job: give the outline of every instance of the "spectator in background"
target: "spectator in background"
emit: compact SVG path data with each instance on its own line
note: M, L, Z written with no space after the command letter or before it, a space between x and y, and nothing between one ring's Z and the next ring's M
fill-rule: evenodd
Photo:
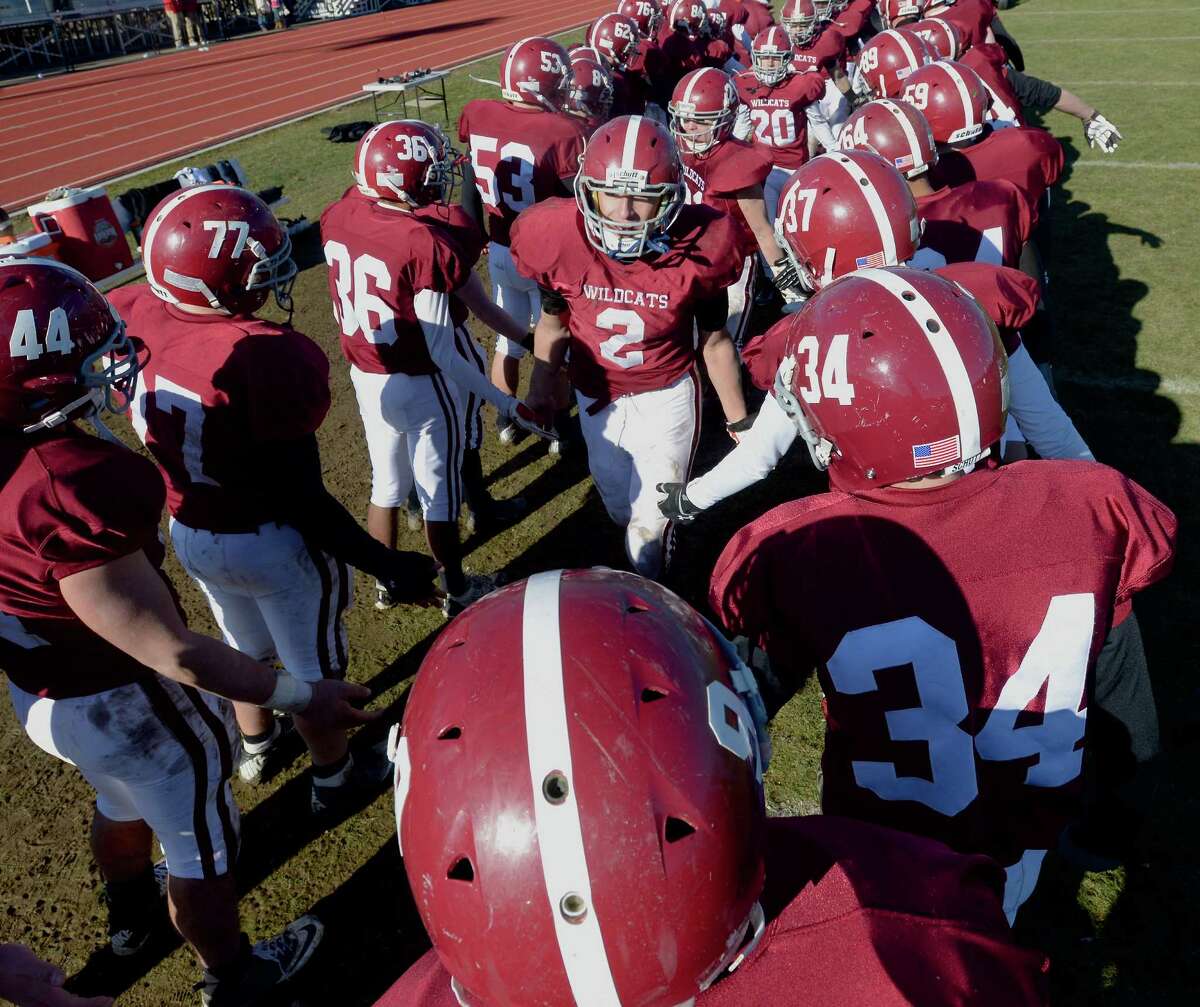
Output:
M269 31L274 25L274 17L271 0L255 0L258 25L261 31Z
M275 22L275 28L278 30L286 30L288 26L289 11L283 0L269 0L273 10Z
M171 27L175 48L183 48L187 44L202 51L208 50L203 21L200 11L200 0L164 0L164 9Z

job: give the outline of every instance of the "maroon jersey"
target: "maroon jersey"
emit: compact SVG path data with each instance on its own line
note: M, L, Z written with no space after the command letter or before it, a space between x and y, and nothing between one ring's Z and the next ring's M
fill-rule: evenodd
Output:
M258 319L186 313L158 298L145 283L118 289L108 296L123 318L144 363L131 416L135 430L156 459L167 484L167 505L173 517L189 527L218 532L248 532L277 517L272 487L262 474L262 462L272 442L298 439L317 431L330 406L328 358L312 340L288 327Z
M762 184L771 171L771 164L760 147L729 137L707 153L699 156L680 150L684 178L690 203L702 203L727 214L740 229L744 241L748 244L755 241L735 196L745 190Z
M494 99L476 99L467 103L460 116L458 126L459 138L468 148L476 185L487 215L489 235L493 241L508 246L511 225L521 211L544 199L570 193L561 180L575 175L587 135L584 127L578 120L564 114Z
M741 22L744 26L747 34L751 40L761 32L775 23L770 5L757 0L743 0L743 7L746 13L745 19Z
M1014 354L1021 344L1019 330L1028 323L1036 312L1040 293L1038 282L1018 270L979 262L960 262L942 266L930 270L962 287L973 297L996 324L1007 353ZM742 347L741 360L755 386L773 394L775 376L785 352L793 316L787 315L762 334L752 339Z
M954 4L937 11L937 3L930 4L930 9L925 12L924 17L935 17L954 23L962 32L965 46L972 47L985 44L988 31L996 14L996 8L993 0L955 0Z
M611 113L611 118L627 115L643 115L650 91L649 83L644 75L631 69L622 70L610 68L613 85L613 99Z
M743 1007L778 1004L819 1004L823 1007L977 1005L981 1007L1015 1007L1047 1003L1044 956L1015 946L1000 906L1003 872L988 858L957 854L937 842L860 822L825 816L767 820L766 882L761 901L768 925L758 945L739 967L696 998L697 1007ZM377 1002L374 1007L459 1007L448 974L432 950L411 967Z
M806 72L819 71L828 77L832 76L836 68L844 66L847 54L845 37L832 25L826 25L818 34L803 45L793 47L793 66L797 72Z
M58 581L143 550L156 566L164 554L157 537L164 499L163 482L152 463L130 450L86 434L72 424L50 433L28 436L0 435L0 640L0 668L25 692L57 699L96 694L153 673L98 637L75 616L63 599Z
M436 372L414 305L414 297L421 289L450 294L465 285L483 248L478 228L461 207L429 206L410 213L379 205L351 188L323 213L320 221L334 315L340 326L341 349L346 359L360 370L372 373L432 374ZM450 298L451 315L455 326L465 323L469 313L460 300Z
M1014 183L1025 195L1031 206L1036 207L1045 191L1057 182L1064 165L1064 154L1060 142L1046 130L1033 127L1013 127L1002 129L987 129L980 140L969 146L940 152L936 171L940 179L952 187L970 181L1005 179Z
M869 26L871 11L874 5L873 0L855 0L840 12L832 24L843 37L848 40L856 38Z
M569 303L570 373L574 386L585 395L605 403L623 395L666 388L695 365L694 316L696 306L710 300L737 280L748 251L731 219L705 206L684 205L670 231L668 251L626 263L595 250L584 233L581 213L573 200L553 199L524 212L513 230L512 256L519 272L546 288L557 292Z
M1027 851L1050 849L1078 809L1088 696L1097 653L1134 593L1167 575L1173 554L1177 520L1168 508L1115 470L1093 462L1044 460L983 469L926 491L889 488L852 494L834 490L777 507L736 534L719 558L710 584L710 603L730 632L745 634L768 652L775 675L798 685L815 666L825 696L826 742L822 759L824 809L937 838L962 851L987 853L1008 866ZM1003 534L1002 528L1037 529L1037 534Z
M1025 196L1013 183L1002 178L944 187L930 195L917 197L918 214L924 222L920 251L912 262L924 269L950 262L984 262L1016 268L1023 248L1030 238L1035 220L1034 209Z
M977 72L993 99L987 115L992 119L1025 125L1021 102L1011 85L1007 77L1008 55L999 43L987 43L971 48L958 60Z
M773 166L791 169L800 168L808 159L806 108L824 95L824 75L815 73L791 73L775 86L762 83L750 69L736 74L734 81L741 102L748 107L753 127L753 142L769 157Z
M655 99L662 108L666 108L676 84L684 76L691 71L703 67L723 68L734 55L731 45L723 39L693 38L664 24L657 41L658 56L655 66L649 67Z

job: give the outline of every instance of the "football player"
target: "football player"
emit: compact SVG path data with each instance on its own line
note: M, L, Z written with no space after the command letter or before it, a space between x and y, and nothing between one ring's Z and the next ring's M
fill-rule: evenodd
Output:
M1007 359L988 317L963 289L934 273L894 268L861 270L822 289L792 321L776 391L818 467L829 471L831 491L778 507L736 534L716 563L709 602L727 628L766 649L773 677L789 692L816 667L826 714L822 804L827 813L849 815L940 839L959 851L988 853L1006 868L1005 909L1010 921L1035 887L1043 859L1079 810L1090 709L1095 706L1131 730L1124 740L1130 757L1157 747L1157 721L1144 662L1097 662L1104 643L1124 636L1141 647L1131 609L1132 595L1165 576L1171 565L1177 523L1170 510L1119 473L1096 463L1037 461L994 467L990 457L1002 434L1008 393Z
M372 488L367 529L377 541L391 548L396 540L399 510L415 481L430 549L440 566L448 617L495 586L490 576L464 573L457 521L466 485L483 486L477 411L482 400L493 403L504 420L530 428L520 403L487 380L481 351L464 326L469 313L510 339L524 338L525 327L488 299L473 268L482 251L482 240L474 223L461 208L448 206L456 156L443 132L415 119L377 125L361 138L355 157L355 185L322 213L321 227L335 317L340 324L342 352L349 362L372 465ZM385 583L377 593L377 608L388 608L396 601ZM502 518L518 517L524 507L511 505Z
M951 262L979 261L1019 269L1022 252L1032 233L1035 216L1027 199L1013 183L1003 179L965 182L955 186L942 185L935 175L938 151L930 125L921 112L908 102L878 99L861 106L852 115L839 135L840 148L870 151L880 155L904 175L916 200L922 225L921 246L912 264L922 268L933 268Z
M586 37L586 44L593 49L612 77L613 87L613 115L645 114L650 91L649 68L654 67L659 56L655 39L643 37L639 21L623 13L601 15L589 28Z
M857 269L922 261L923 250L916 249L920 228L915 202L898 173L881 158L863 151L816 158L797 171L785 190L778 230L780 243L794 263L805 290L818 290ZM929 257L925 263L972 295L997 326L1009 358L1009 440L1028 440L1044 458L1092 459L1092 453L1058 403L1024 347L1020 332L1034 322L1039 308L1037 281L1015 270L966 259L962 263L947 265L944 259ZM798 437L775 394L774 380L792 324L787 317L745 347L743 358L755 384L769 392L752 424L739 437L736 448L707 473L685 485L661 485L663 514L678 522L692 520L701 511L768 476Z
M735 57L731 44L723 39L713 37L708 25L708 14L703 0L674 0L668 9L657 42L657 58L653 66L647 67L652 86L654 101L661 109L665 109L679 79L692 70L706 66L718 68L734 73L741 69Z
M819 1004L825 1007L976 1004L991 1007L1046 1003L1043 956L1015 946L999 905L1002 872L987 858L960 856L938 843L861 822L818 816L766 819L760 778L768 753L753 676L724 639L680 599L654 583L610 570L544 572L485 599L437 640L419 671L399 734L394 731L398 836L416 903L434 947L381 997L375 1007L499 1007L503 1004L745 1007L772 1004Z
M603 64L585 54L589 50L581 50L578 54L571 52L570 59L572 77L564 107L566 113L579 119L589 134L609 119L612 109L614 89L611 75Z
M171 193L148 215L142 242L147 282L120 288L110 295L144 364L131 412L132 425L161 468L166 484L172 546L182 565L204 593L227 643L256 661L280 663L300 683L343 678L349 666L343 618L352 598L351 565L374 575L398 597L418 600L432 596L433 564L416 554L395 552L376 543L325 489L315 434L329 409L328 360L316 344L290 327L254 317L271 295L287 311L295 272L288 235L259 196L220 182ZM296 717L295 724L313 756L312 811L328 814L361 787L386 782L386 765L379 752L351 757L346 733ZM238 773L249 782L261 782L284 726L269 713L249 702L234 706L244 743Z
M733 131L739 105L737 92L728 74L714 68L702 68L686 74L677 85L669 106L672 133L679 151L689 203L703 203L725 213L742 226L745 244L755 243L765 262L773 267L772 277L782 290L789 290L798 279L780 248L767 218L762 185L772 168L761 147L734 138ZM740 350L750 314L746 307L754 289L757 256L748 255L739 282L729 289L729 314L726 328Z
M934 58L933 52L921 37L906 29L892 28L876 34L863 47L857 56L852 86L855 93L864 98L897 97L901 92L907 77Z
M748 109L752 126L752 141L770 160L772 169L764 183L764 194L768 219L773 222L780 191L794 169L805 163L809 156L808 127L810 120L819 117L813 106L825 94L825 80L820 73L797 73L793 69L794 50L786 31L781 26L771 26L755 37L752 44L752 68L737 74L733 79L740 101Z
M827 151L836 149L836 133L851 111L847 96L851 90L845 69L847 59L846 38L828 21L825 5L818 0L788 0L781 12L781 21L793 45L793 72L819 72L824 78L824 92L814 109L820 114L813 117L810 135L810 153L815 153L819 147Z
M615 118L592 136L575 182L575 202L556 198L524 212L513 229L513 257L518 269L542 289L542 314L535 332L535 365L528 402L537 409L550 404L569 353L569 374L576 391L591 473L609 515L625 532L625 549L635 569L647 576L659 576L669 559L670 524L656 507L655 483L687 479L699 432L700 387L697 365L701 356L729 425L746 419L736 351L725 325L728 314L726 288L738 280L748 250L734 221L711 208L688 204L679 158L669 132L645 117Z
M464 201L474 188L482 205L488 236L488 269L495 303L528 331L539 317L537 287L515 270L509 251L511 227L519 212L551 196L568 195L586 139L586 129L577 118L563 114L571 79L569 57L557 42L537 37L520 40L508 49L501 62L501 99L473 99L465 105L458 121L458 139L469 147L470 169L464 180ZM516 396L520 359L525 355L528 337L518 341L499 331L490 375L495 386L510 396ZM498 418L498 433L503 444L520 439L521 427L505 417Z
M164 553L157 533L165 496L162 478L152 463L115 440L92 437L77 423L104 408L124 410L135 388L140 363L120 316L85 277L56 260L0 258L0 325L7 349L0 357L0 541L0 655L17 719L38 747L77 768L97 794L90 844L106 888L111 949L118 957L136 954L149 942L161 917L159 884L150 861L153 835L166 855L168 900L173 922L206 969L200 988L205 1006L249 1007L303 966L322 938L321 922L307 915L252 948L240 930L232 867L237 855L239 818L229 785L239 738L228 699L293 713L331 732L372 720L374 715L353 708L370 695L366 687L332 679L304 682L187 628L176 598L158 567ZM202 431L186 396L177 396L177 426L190 432L191 459L200 459Z
M1035 209L1041 206L1045 193L1058 179L1065 163L1061 144L1047 130L1031 127L993 128L984 118L991 98L978 74L961 63L940 60L916 70L905 79L900 97L923 113L931 128L939 149L938 178L951 186L968 181L1002 178L1014 182Z

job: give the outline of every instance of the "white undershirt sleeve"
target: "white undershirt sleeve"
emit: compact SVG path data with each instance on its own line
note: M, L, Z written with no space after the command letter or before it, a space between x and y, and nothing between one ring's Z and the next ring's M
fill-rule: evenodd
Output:
M425 289L416 292L414 299L414 310L425 337L430 356L436 366L461 389L495 405L506 417L515 411L517 400L500 390L479 370L459 353L455 345L454 325L450 312L450 294Z
M797 437L796 427L772 394L768 394L751 428L741 434L738 444L710 472L687 483L686 492L689 499L697 508L706 509L763 479L774 469Z
M1068 416L1051 394L1045 379L1032 360L1023 344L1009 359L1010 413L1025 440L1036 450L1039 456L1050 459L1078 459L1095 460L1094 456Z

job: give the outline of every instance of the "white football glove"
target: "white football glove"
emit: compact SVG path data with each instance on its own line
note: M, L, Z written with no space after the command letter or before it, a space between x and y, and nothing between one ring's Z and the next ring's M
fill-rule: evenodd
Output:
M1104 153L1112 153L1116 151L1119 141L1124 138L1116 127L1100 113L1096 112L1092 117L1084 123L1086 140L1091 148L1099 147Z
M739 104L735 117L732 133L733 137L740 140L749 140L753 130L753 124L748 106Z

